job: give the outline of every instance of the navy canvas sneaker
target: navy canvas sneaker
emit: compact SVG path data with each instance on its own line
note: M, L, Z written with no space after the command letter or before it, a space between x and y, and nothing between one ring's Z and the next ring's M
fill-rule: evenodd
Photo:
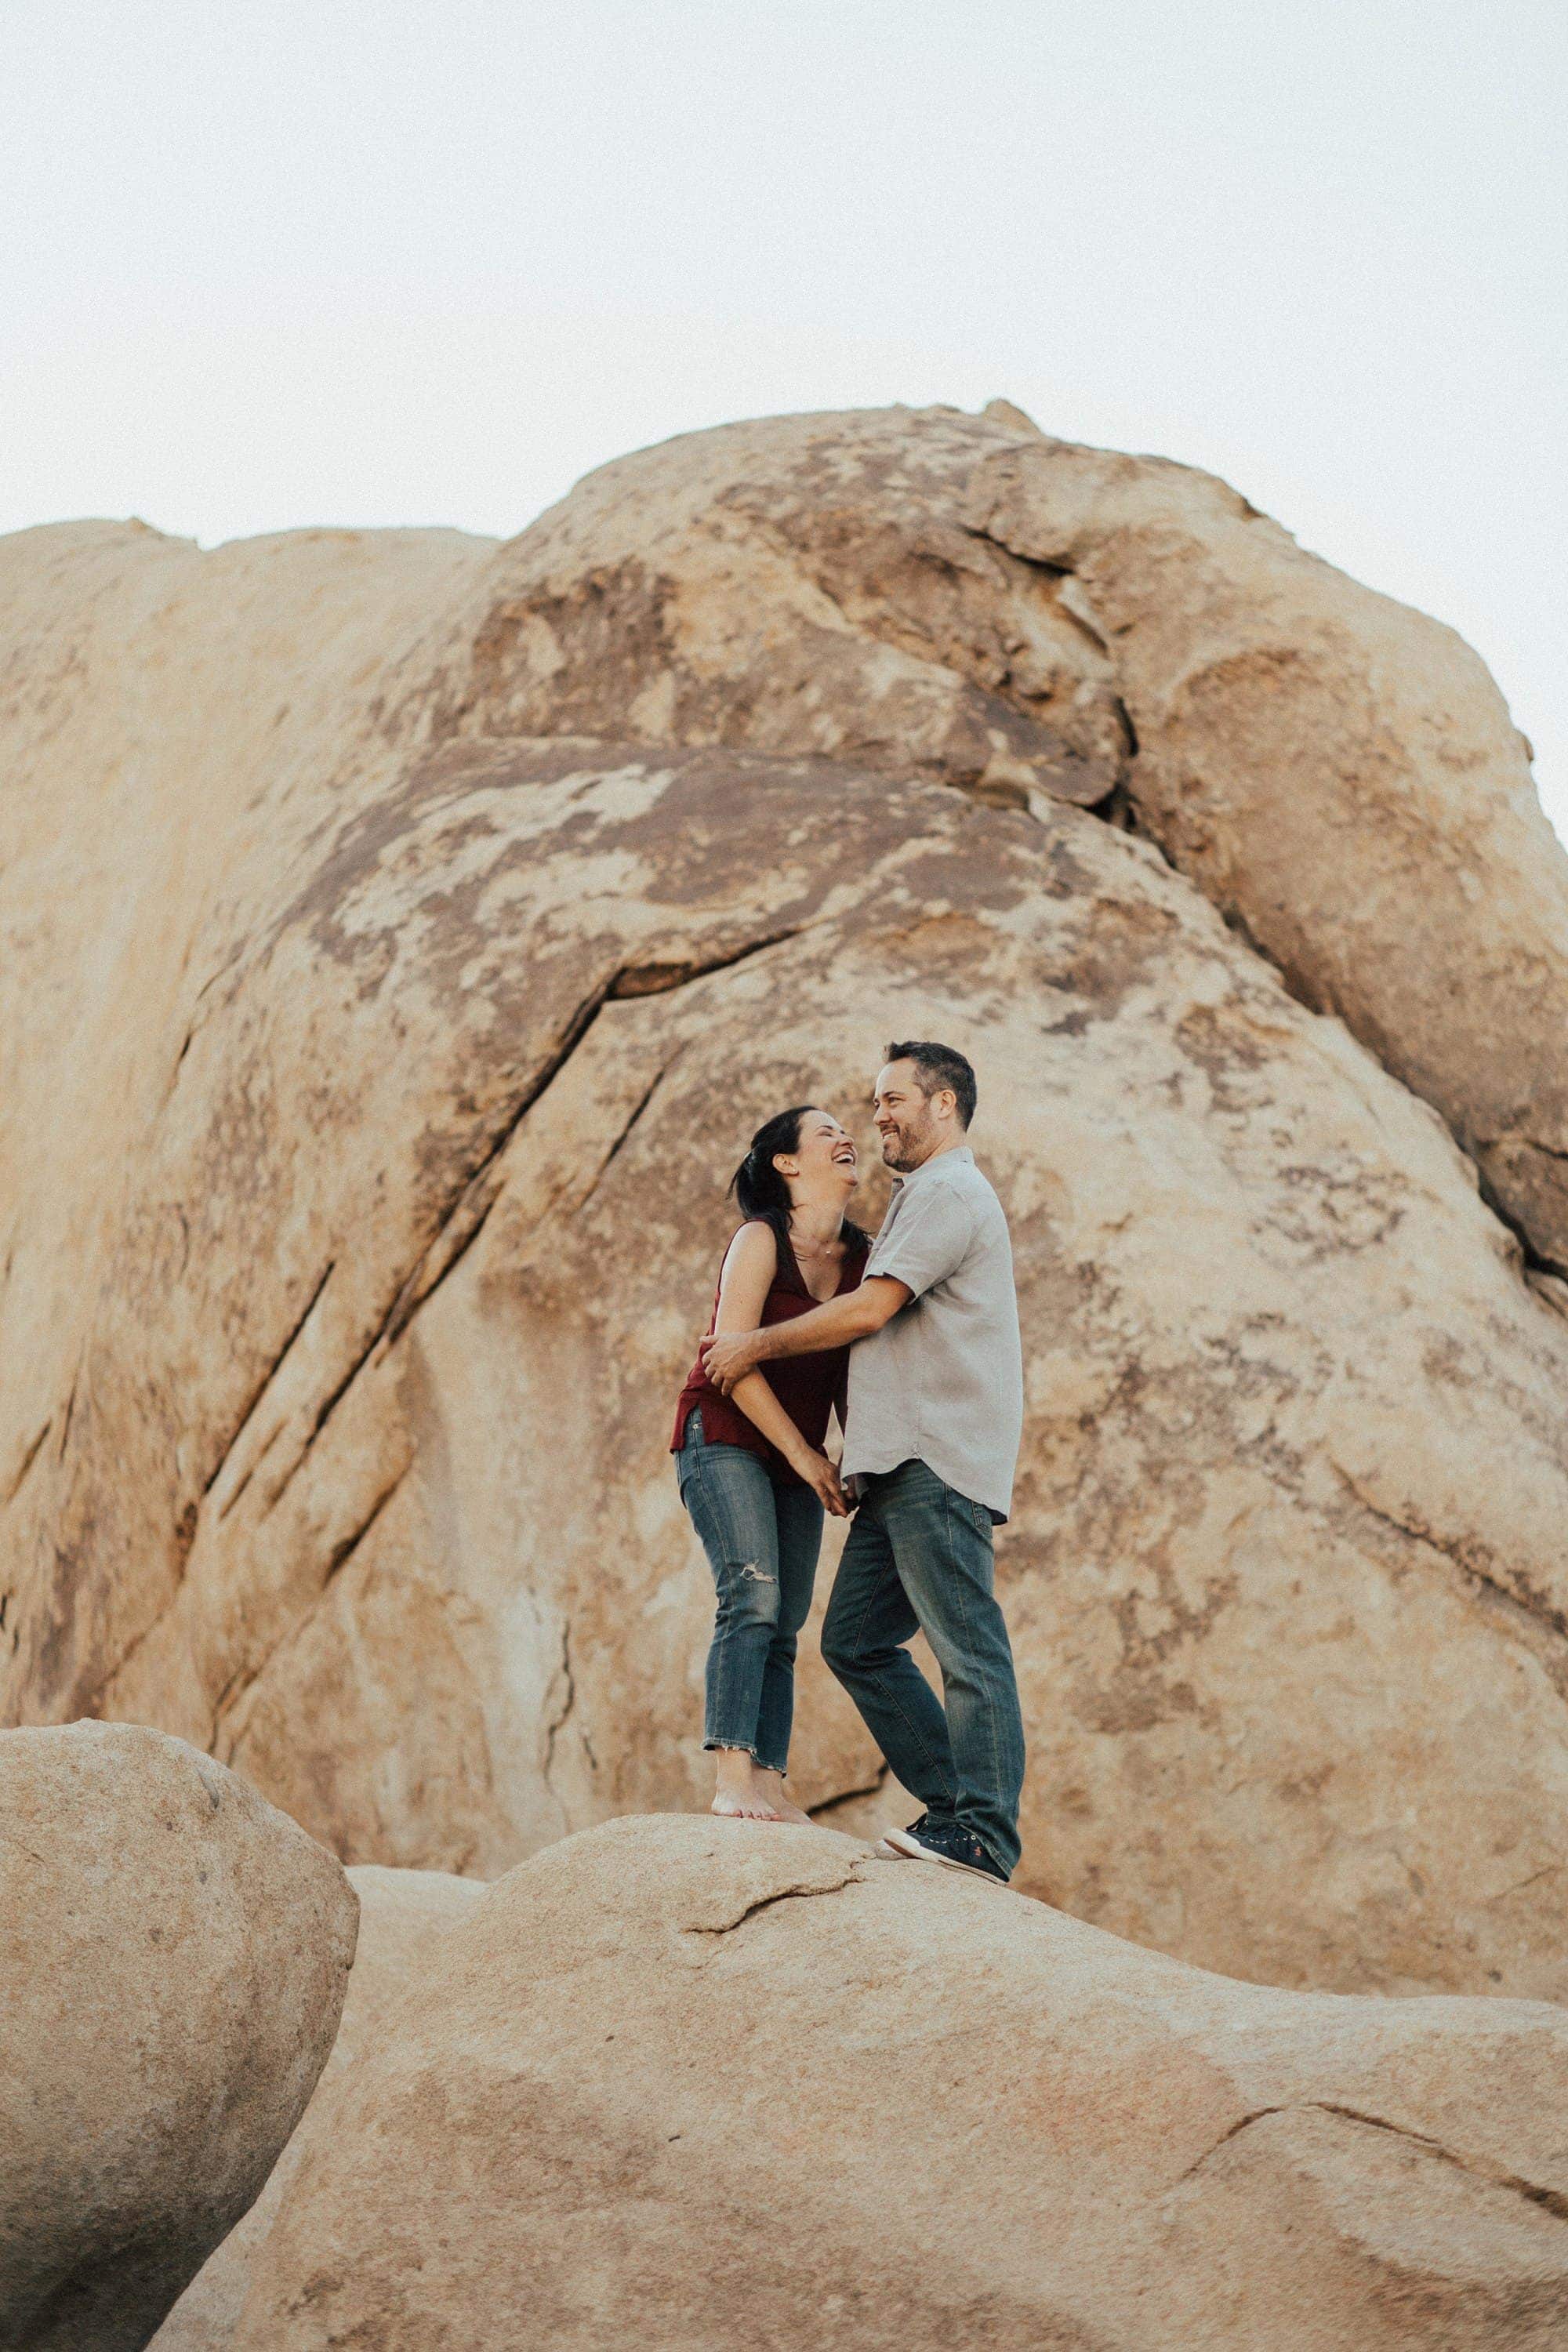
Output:
M999 1866L979 1839L954 1822L933 1822L927 1812L907 1829L887 1831L877 1850L895 1856L930 1861L982 1875L1005 1885L1008 1874Z
M898 1860L905 1857L901 1850L889 1842L895 1832L889 1832L880 1837L873 1849L879 1858ZM932 1822L932 1815L928 1811L922 1812L916 1821L910 1824L907 1832L899 1834L921 1835Z

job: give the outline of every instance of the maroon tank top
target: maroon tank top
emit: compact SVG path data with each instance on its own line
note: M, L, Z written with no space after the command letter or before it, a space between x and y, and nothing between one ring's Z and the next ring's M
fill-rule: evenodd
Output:
M847 1346L805 1355L775 1360L760 1368L779 1402L810 1445L819 1450L825 1442L830 1412L837 1403L842 1414L849 1351ZM781 1483L805 1484L740 1407L721 1392L709 1379L700 1355L680 1391L670 1450L678 1453L683 1444L688 1419L693 1408L700 1405L704 1437L709 1442L740 1446L756 1454ZM777 1266L760 1318L762 1328L792 1319L823 1303L811 1295L786 1238L780 1243ZM859 1286L870 1244L858 1234L847 1234L836 1297ZM707 1334L714 1330L719 1294L717 1286Z

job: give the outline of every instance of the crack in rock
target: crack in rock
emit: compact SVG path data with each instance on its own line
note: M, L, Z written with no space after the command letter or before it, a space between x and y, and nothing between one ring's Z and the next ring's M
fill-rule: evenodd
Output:
M1568 1150L1549 1144L1529 1134L1519 1133L1499 1136L1483 1136L1476 1139L1477 1150L1491 1150L1502 1148L1523 1148L1557 1161L1568 1163Z
M235 1671L214 1704L212 1724L207 1743L209 1751L216 1754L219 1732L247 1694L265 1675L278 1655L304 1631L322 1604L340 1573L360 1547L402 1486L411 1465L405 1464L381 1493L355 1530L332 1548L321 1582L306 1609L269 1646L253 1668L239 1667Z
M710 1923L689 1923L684 1931L690 1934L721 1936L729 1934L762 1912L785 1901L834 1895L861 1882L858 1860L848 1864L841 1876L828 1884L797 1883L754 1899L730 1919Z
M1568 1863L1554 1861L1545 1864L1486 1898L1488 1908L1500 1903L1548 1877L1568 1869Z
M93 1712L104 1696L164 1621L178 1601L198 1528L197 1509L193 1507L185 1511L175 1528L175 1570L174 1585L166 1600L100 1677L83 1703L84 1712ZM203 1501L209 1496L318 1305L335 1265L330 1260L303 1308L275 1353L267 1370L251 1395L201 1490ZM248 1485L253 1472L247 1472L219 1513L219 1520L226 1518ZM274 1433L260 1458L264 1458L278 1433Z
M98 1681L83 1703L84 1712L93 1713L105 1694L164 1622L178 1601L198 1528L197 1508L189 1507L175 1528L175 1570L174 1585L166 1600ZM310 1319L325 1289L336 1261L330 1260L300 1316L289 1331L247 1404L201 1490L203 1500L209 1495ZM250 1481L248 1471L218 1515L225 1519Z
M336 1260L329 1261L297 1319L288 1332L246 1405L228 1440L222 1446L216 1465L203 1484L202 1496L211 1493L239 1441L250 1424L266 1394L303 1331L323 1293L333 1270Z
M11 1483L5 1497L7 1506L16 1499L47 1439L53 1425L53 1414L45 1423L26 1450L19 1468Z
M1253 2125L1271 2116L1317 2112L1405 2139L1466 2175L1514 2194L1560 2221L1568 2221L1568 2193L1530 2180L1486 2159L1453 2149L1435 2137L1389 2119L1328 2100L1285 2101L1250 2111L1237 2121L1179 2176L1175 2187L1193 2178L1225 2147Z
M1521 1578L1508 1582L1477 1561L1477 1547L1459 1540L1445 1540L1415 1516L1402 1517L1373 1503L1356 1479L1335 1461L1332 1467L1362 1511L1402 1537L1447 1559L1475 1585L1479 1585L1537 1627L1542 1628L1560 1640L1568 1639L1568 1613Z
M617 1133L601 1163L590 1190L590 1195L603 1179L609 1167L617 1157L649 1106L672 1064L661 1066Z
M574 1711L577 1696L570 1648L570 1624L563 1621L562 1628L562 1654L559 1672L564 1682L565 1693L563 1704L546 1727L546 1745L542 1777L553 1792L551 1776L554 1759L557 1738Z
M851 1801L880 1794L890 1773L890 1768L885 1761L868 1782L837 1791L805 1809L814 1821L820 1815Z

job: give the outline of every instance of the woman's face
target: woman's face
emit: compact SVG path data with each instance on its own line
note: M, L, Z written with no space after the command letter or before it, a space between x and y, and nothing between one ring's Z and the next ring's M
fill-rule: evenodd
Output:
M826 1192L836 1186L847 1195L858 1181L858 1154L854 1141L840 1123L826 1111L814 1108L803 1117L795 1152L778 1156L775 1162L787 1178L816 1192Z

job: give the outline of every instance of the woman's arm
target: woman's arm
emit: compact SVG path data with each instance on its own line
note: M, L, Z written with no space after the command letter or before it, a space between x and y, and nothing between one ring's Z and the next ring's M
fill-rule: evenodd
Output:
M778 1244L771 1228L762 1223L749 1223L738 1231L726 1255L721 1274L714 1334L750 1331L756 1328L776 1270ZM837 1516L847 1515L830 1464L806 1442L761 1372L753 1370L740 1379L728 1393L799 1475L815 1487L827 1507Z

